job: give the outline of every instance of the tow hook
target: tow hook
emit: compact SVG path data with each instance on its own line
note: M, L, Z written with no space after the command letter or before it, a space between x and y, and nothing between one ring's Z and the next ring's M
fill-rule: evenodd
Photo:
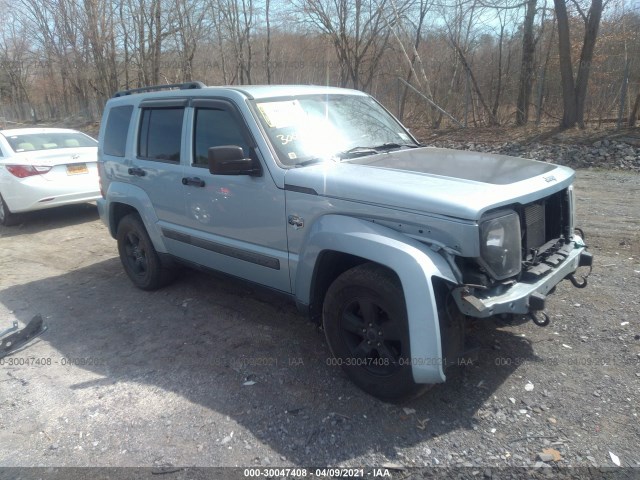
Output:
M583 267L588 267L589 269L586 275L579 275L581 279L576 278L576 272L569 274L566 278L577 288L584 288L588 285L587 278L591 273L593 266L593 256L590 252L583 251L580 255L578 264L578 268Z
M576 288L584 288L586 287L588 283L587 278L588 275L581 276L581 281L576 278L574 274L572 274L567 277Z
M544 327L550 324L550 319L546 313L542 311L533 311L528 314L531 320L537 325L541 327Z

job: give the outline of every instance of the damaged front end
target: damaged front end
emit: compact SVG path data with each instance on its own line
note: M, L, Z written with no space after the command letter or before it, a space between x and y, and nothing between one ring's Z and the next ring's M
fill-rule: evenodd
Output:
M464 260L461 269L465 283L453 290L452 294L461 312L472 317L485 318L495 315L526 315L539 326L549 325L549 317L544 313L547 297L563 279L567 279L578 288L586 287L593 260L584 241L584 231L573 228L573 191L571 187L546 198L524 206L517 206L492 212L484 217L479 224L481 257L472 261ZM582 267L588 268L587 274L577 276L577 270Z

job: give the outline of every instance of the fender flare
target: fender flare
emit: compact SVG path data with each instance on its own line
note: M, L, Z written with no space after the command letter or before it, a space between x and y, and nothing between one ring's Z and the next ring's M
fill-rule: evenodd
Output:
M108 221L108 224L111 235L115 238L117 231L117 225L115 219L115 213L114 204L121 204L130 206L138 212L156 251L160 253L167 253L161 230L158 223L159 221L152 203L146 192L142 188L122 182L111 182L106 196L107 200L104 206Z
M455 276L446 260L438 253L428 246L394 230L362 219L338 215L326 215L316 221L309 232L299 257L295 280L295 290L297 301L309 304L316 262L322 252L329 250L358 256L390 268L398 275L404 292L409 326L412 373L416 383L437 383L444 382L446 378L443 369L443 357L437 308L432 279L435 275L456 284Z

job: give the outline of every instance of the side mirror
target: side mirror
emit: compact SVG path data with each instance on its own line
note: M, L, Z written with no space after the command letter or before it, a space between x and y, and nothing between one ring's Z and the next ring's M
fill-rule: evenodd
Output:
M208 164L210 173L217 175L238 175L261 176L262 172L260 166L255 164L254 160L250 158L245 158L241 147L237 146L221 146L217 147L212 147L208 149Z

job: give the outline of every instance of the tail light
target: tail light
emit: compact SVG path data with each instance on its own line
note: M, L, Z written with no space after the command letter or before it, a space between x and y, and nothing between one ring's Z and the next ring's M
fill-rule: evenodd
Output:
M52 167L50 166L42 166L20 165L7 165L6 167L9 172L15 176L19 178L24 178L36 175L44 174L50 171Z

